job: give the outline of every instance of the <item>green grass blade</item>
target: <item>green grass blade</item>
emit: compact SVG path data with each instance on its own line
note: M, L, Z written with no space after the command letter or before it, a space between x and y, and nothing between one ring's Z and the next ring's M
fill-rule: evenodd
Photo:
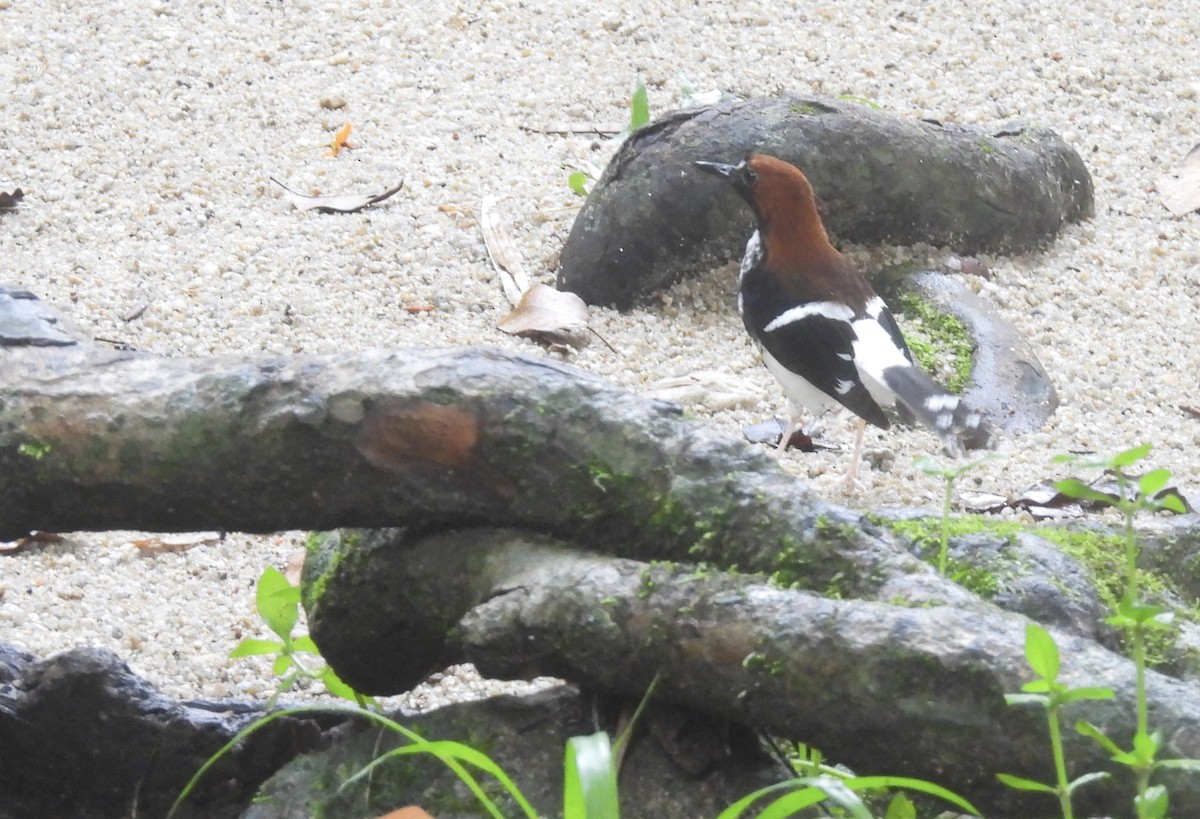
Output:
M820 796L817 801L827 801L840 808L852 819L872 819L870 813L856 792L850 785L851 781L827 776L820 776L799 780L808 786L804 791L798 791L782 796L766 807L759 815L758 819L787 819L803 808L816 803L808 801L808 790L816 790Z
M654 677L647 688L622 734L617 738L612 751L614 757L619 758L623 752L624 747L628 744L637 724L654 693L662 677L661 670Z
M639 76L631 99L630 108L631 112L629 130L632 131L647 123L650 119L648 95L644 80Z
M567 743L564 761L564 819L619 819L619 804L616 768L609 737L602 731L589 736L573 736Z
M1038 792L1052 794L1057 794L1053 787L1037 781L1013 775L1001 773L997 773L996 776L1003 784L1013 789L1017 790Z
M177 810L190 795L204 775L222 758L234 747L245 738L271 722L284 716L294 715L307 712L314 709L301 708L297 709L287 709L268 714L254 721L238 732L224 745L209 757L185 785L166 815L166 819L173 819Z
M929 781L907 777L882 775L855 777L847 780L846 784L855 791L878 789L904 790L921 793L941 799L972 815L980 815L978 809L966 799L952 791Z
M171 807L165 819L172 819L177 810L193 791L205 774L236 745L246 737L273 721L285 716L299 716L309 714L342 714L366 719L391 730L408 739L415 749L433 744L415 732L380 714L348 706L303 706L277 711L260 718L241 730L206 761L187 783ZM504 771L487 756L464 745L462 753L450 753L440 743L437 748L429 752L449 767L472 792L496 819L504 819L503 815L482 790L474 778L459 762L460 757L496 778L522 809L529 819L537 819L537 814L528 801ZM377 759L367 767L377 764Z
M758 814L757 819L786 819L794 816L801 810L821 803L829 798L828 792L816 786L808 786L803 789L780 796L770 803ZM851 816L858 817L858 813L850 813ZM868 813L865 819L871 819Z
M536 819L537 815L515 784L497 764L483 753L459 742L450 740L437 740L402 746L391 750L377 757L339 785L339 793L368 776L378 767L390 759L421 754L429 754L453 768L452 762L468 764L490 774L499 781L522 808L529 819ZM504 815L500 808L482 789L470 773L465 777L459 775L461 780L472 792L480 803L489 814L497 819L503 819Z
M755 802L764 797L781 791L798 789L804 785L800 779L789 779L757 790L741 798L726 808L718 815L717 819L737 819Z

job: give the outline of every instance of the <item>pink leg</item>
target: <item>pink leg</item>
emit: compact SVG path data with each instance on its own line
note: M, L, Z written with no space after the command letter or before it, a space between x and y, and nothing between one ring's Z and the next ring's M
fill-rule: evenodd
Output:
M843 479L843 483L850 485L857 485L857 472L861 457L866 421L859 418L857 426L854 449L852 459L848 470Z

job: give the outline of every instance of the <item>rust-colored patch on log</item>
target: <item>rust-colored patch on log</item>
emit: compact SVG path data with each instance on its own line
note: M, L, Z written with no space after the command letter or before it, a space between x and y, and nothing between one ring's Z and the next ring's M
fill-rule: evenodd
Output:
M698 662L721 667L739 667L754 650L755 640L758 636L752 628L745 624L725 623L718 625L714 623L705 623L701 629L702 635L694 639L681 639L678 644L682 655L688 662Z
M413 404L377 406L370 411L359 427L355 442L357 450L374 465L385 470L398 471L418 464L439 466L448 469L461 468L471 463L479 436L479 421L475 415L461 408L427 402Z

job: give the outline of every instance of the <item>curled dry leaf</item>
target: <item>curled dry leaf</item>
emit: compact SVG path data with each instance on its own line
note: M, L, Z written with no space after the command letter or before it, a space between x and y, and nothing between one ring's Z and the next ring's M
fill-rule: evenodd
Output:
M288 581L294 586L299 586L307 553L305 549L299 549L291 554L284 570L284 574Z
M221 532L204 532L178 533L149 538L130 541L138 550L142 557L151 557L161 554L183 552L202 545L213 545L221 540Z
M481 229L490 260L500 278L502 289L510 304L517 306L530 287L530 281L522 266L519 254L509 235L500 229L496 211L496 197L485 197L481 202L480 221Z
M282 188L290 201L300 210L315 209L324 213L353 213L391 197L403 187L403 179L394 187L377 194L350 194L323 196L308 196L295 192L278 180L271 176L270 181Z
M498 328L506 333L531 338L551 344L567 345L578 348L585 346L588 340L588 315L587 306L579 296L538 283L529 288L521 297L516 307L498 322Z
M1196 210L1200 210L1200 143L1191 150L1177 169L1156 179L1156 187L1165 206L1174 216L1179 217Z
M0 210L15 209L24 196L23 189L17 188L10 192L6 191L0 191Z
M686 375L656 380L647 386L645 392L650 397L683 405L700 404L711 409L749 409L757 404L760 396L755 392L746 388L743 381L730 373L706 370L692 372Z
M57 533L34 531L27 536L10 542L0 542L0 553L17 553L36 545L52 545L62 543L64 538Z

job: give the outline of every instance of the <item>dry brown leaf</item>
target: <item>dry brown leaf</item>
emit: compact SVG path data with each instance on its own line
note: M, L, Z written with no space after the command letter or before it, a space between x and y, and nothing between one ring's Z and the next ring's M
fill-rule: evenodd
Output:
M701 404L712 409L749 409L757 404L761 396L752 389L747 388L745 381L730 373L707 370L700 370L682 376L659 379L646 386L645 393L650 397L683 405Z
M10 192L0 191L0 210L12 209L17 207L18 203L23 199L24 194L22 189L17 188Z
M523 294L514 310L499 321L497 327L507 333L540 340L552 344L564 344L579 348L585 346L588 340L588 307L578 295L539 283L534 285Z
M9 542L0 542L0 553L17 553L35 545L52 545L62 543L64 538L56 533L40 531L33 531L28 536Z
M322 196L308 196L295 192L278 180L271 176L270 180L283 189L291 202L300 210L315 209L324 213L353 213L391 197L403 187L403 180L394 187L378 194L349 194Z
M408 806L390 812L382 816L377 819L433 819L435 818L419 807L413 806Z
M221 532L205 532L178 533L143 539L130 541L139 551L140 555L144 557L152 557L160 554L184 552L201 545L213 545L221 540Z
M1200 210L1200 143L1191 150L1177 169L1156 179L1156 187L1165 206L1174 216L1179 217L1196 210Z
M292 554L289 558L283 573L286 579L294 586L299 586L306 557L306 550L300 549Z
M488 253L493 266L498 273L503 291L510 304L517 306L530 287L530 281L522 266L519 254L510 237L499 229L495 207L497 200L493 197L486 197L481 201L480 226Z

